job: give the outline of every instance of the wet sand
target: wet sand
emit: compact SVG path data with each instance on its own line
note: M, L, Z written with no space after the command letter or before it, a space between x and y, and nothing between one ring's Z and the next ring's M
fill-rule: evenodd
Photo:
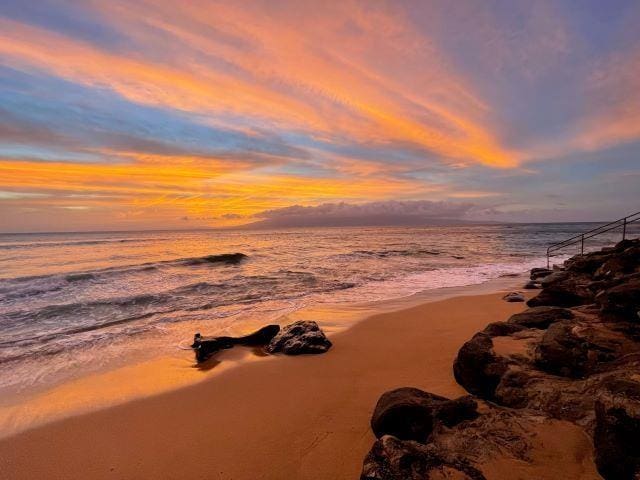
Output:
M464 296L424 304L404 310L376 315L330 337L335 346L325 355L296 357L277 356L246 363L193 385L50 423L0 440L0 478L95 479L172 479L195 478L228 479L354 479L359 477L362 460L374 440L369 427L370 415L380 393L399 386L415 386L450 398L465 393L453 380L452 363L461 344L491 321L503 320L524 308L524 304L501 301L502 291L488 295ZM486 469L491 478L598 478L593 469L590 442L580 429L564 422L540 424L539 448L532 456L534 461L491 465ZM153 383L153 371L146 371L144 381Z

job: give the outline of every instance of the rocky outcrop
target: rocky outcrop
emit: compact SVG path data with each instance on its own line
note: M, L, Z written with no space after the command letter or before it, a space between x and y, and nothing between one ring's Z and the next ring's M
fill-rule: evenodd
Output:
M386 435L376 441L364 461L361 480L433 480L447 478L453 478L461 480L487 480L481 471L475 467L461 455L453 455L445 449L439 449L432 445L426 445L413 441L403 441L390 435Z
M590 281L587 277L575 277L562 275L560 280L556 280L551 283L541 283L542 290L537 296L532 298L527 301L527 305L531 307L544 306L549 306L572 307L592 303L594 297L593 293L587 286Z
M298 321L282 328L266 347L267 353L277 353L279 352L290 355L309 354L317 354L326 352L331 348L332 344L319 327L317 323L313 321Z
M548 276L553 273L553 270L545 268L533 268L530 272L530 278L532 281L536 281L544 278Z
M640 278L634 277L628 281L617 285L603 291L596 297L596 301L601 305L603 312L619 316L630 321L640 322Z
M470 395L451 400L416 388L404 387L387 392L381 396L377 403L372 416L371 425L374 434L379 438L385 435L392 435L402 440L413 440L425 443L434 428L439 423L451 427L462 421L472 419L477 416L477 404Z
M507 370L508 364L507 359L497 356L493 348L493 344L490 335L480 332L462 346L454 363L453 370L456 381L468 391L482 398L489 399L493 398L495 390L503 375Z
M450 427L438 422L433 412L420 416L397 410L391 423L416 434L410 435L388 428L380 430L380 437L365 460L362 479L484 478L483 461L489 458L529 460L528 453L539 422L568 422L592 436L598 471L607 480L640 479L640 285L640 240L627 240L614 247L569 259L562 268L532 270L530 279L542 288L539 294L526 303L530 308L502 322L493 322L461 346L453 365L454 377L468 392L491 403L480 400L477 419L464 419ZM424 392L417 395L432 405L436 396Z
M594 436L594 442L596 462L600 471L605 478L628 480L640 478L640 382L618 379L612 379L603 385L595 403L596 421Z
M195 334L193 344L190 346L195 350L196 361L200 363L207 360L216 353L221 350L231 348L236 345L253 346L258 346L267 345L277 335L280 330L279 325L268 325L251 334L240 337L223 336L215 337L207 337L203 336L199 333Z
M550 306L541 306L527 309L523 312L512 315L508 320L507 323L529 328L547 329L551 324L560 320L569 319L575 317L569 309Z
M576 378L582 378L588 370L588 364L592 358L589 354L589 344L575 332L577 327L572 321L564 321L550 326L536 347L536 364L541 370L557 375Z
M493 322L486 326L483 332L492 337L506 336L524 330L526 327L516 324L505 322Z

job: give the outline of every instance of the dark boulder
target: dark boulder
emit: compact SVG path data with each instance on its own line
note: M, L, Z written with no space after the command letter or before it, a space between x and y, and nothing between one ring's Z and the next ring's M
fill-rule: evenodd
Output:
M297 321L282 328L278 334L273 338L266 348L266 352L275 353L281 352L288 355L311 354L317 354L326 352L331 348L332 344L319 327L317 323L313 321Z
M594 293L586 286L591 282L590 278L579 276L569 276L546 285L542 285L543 289L537 296L532 298L527 301L527 305L531 307L542 306L549 306L572 307L592 303L594 298Z
M539 284L535 281L531 280L532 281L528 281L523 287L525 289L530 290L534 289L538 289L540 288Z
M240 337L223 336L215 337L203 337L200 333L196 333L194 337L194 343L190 346L194 349L197 362L201 362L205 361L218 351L231 348L235 345L254 346L266 345L277 335L280 330L279 325L268 325L251 334Z
M600 304L603 312L618 315L628 320L636 321L640 321L639 315L640 309L640 278L633 278L629 280L600 293L596 298L596 302Z
M526 327L520 325L504 322L492 322L486 326L483 332L492 337L508 336L512 334L526 329Z
M384 435L392 435L403 440L412 440L425 443L437 422L451 427L462 421L475 418L477 414L477 404L471 397L467 396L452 400L412 387L403 387L384 393L378 400L371 419L371 428L378 439Z
M454 478L460 480L485 480L486 478L481 471L461 456L444 451L433 445L425 445L412 441L405 441L386 435L375 442L364 461L360 480L434 480L438 478Z
M589 351L588 344L585 340L574 333L575 324L570 321L563 321L550 325L535 350L535 361L537 366L544 371L557 375L574 378L580 378L584 376L587 370L587 366L589 361Z
M593 275L597 270L606 260L610 258L614 251L598 251L580 255L576 255L565 262L565 270L570 272L573 274L580 274Z
M596 464L601 475L607 480L630 480L640 478L640 383L624 379L611 379L598 394L595 405L596 419L596 424L594 432L594 443Z
M569 272L565 271L556 271L545 277L541 279L540 283L543 288L558 282L565 280L570 276Z
M496 390L495 397L496 401L501 405L513 408L522 408L526 407L529 400L530 395L527 388L528 383L531 381L531 376L527 370L517 368L510 369L503 375L499 384Z
M565 308L549 306L540 306L527 309L526 311L519 313L513 315L507 320L508 324L518 325L529 328L545 329L549 327L551 324L561 320L573 318L573 313L569 310Z
M530 279L533 280L539 280L553 273L553 270L551 270L547 268L532 268L530 272Z
M433 410L434 404L444 402L445 398L411 387L404 387L384 393L379 399L375 407L371 420L371 427L376 437L379 438L384 435L389 434L403 440L413 440L425 443L433 428Z
M640 270L640 245L636 245L628 248L618 254L613 256L603 263L594 274L594 278L619 278L623 276L639 272Z
M478 415L477 409L478 405L472 396L468 395L465 395L452 400L448 400L445 402L440 404L435 410L435 416L436 422L440 422L445 426L450 428L464 421L475 419Z
M456 381L468 391L482 398L489 399L493 398L495 390L502 376L508 368L508 362L502 357L496 355L493 349L493 343L490 336L485 333L479 332L461 347L454 362L453 370Z

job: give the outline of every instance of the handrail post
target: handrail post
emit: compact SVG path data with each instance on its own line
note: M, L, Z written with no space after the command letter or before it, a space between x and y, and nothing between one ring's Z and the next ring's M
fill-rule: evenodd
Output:
M623 220L623 231L622 240L625 240L626 234L626 228L627 220L626 216Z
M582 234L581 237L581 255L584 255L584 234Z

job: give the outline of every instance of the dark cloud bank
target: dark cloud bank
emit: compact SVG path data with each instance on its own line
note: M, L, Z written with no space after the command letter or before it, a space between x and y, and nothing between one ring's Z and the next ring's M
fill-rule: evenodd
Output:
M327 203L316 206L303 206L297 205L278 209L268 210L256 215L260 220L244 227L249 228L315 227L344 226L411 226L434 225L461 223L469 223L464 217L474 208L474 204L464 203L421 201L381 201L362 204L334 203Z

